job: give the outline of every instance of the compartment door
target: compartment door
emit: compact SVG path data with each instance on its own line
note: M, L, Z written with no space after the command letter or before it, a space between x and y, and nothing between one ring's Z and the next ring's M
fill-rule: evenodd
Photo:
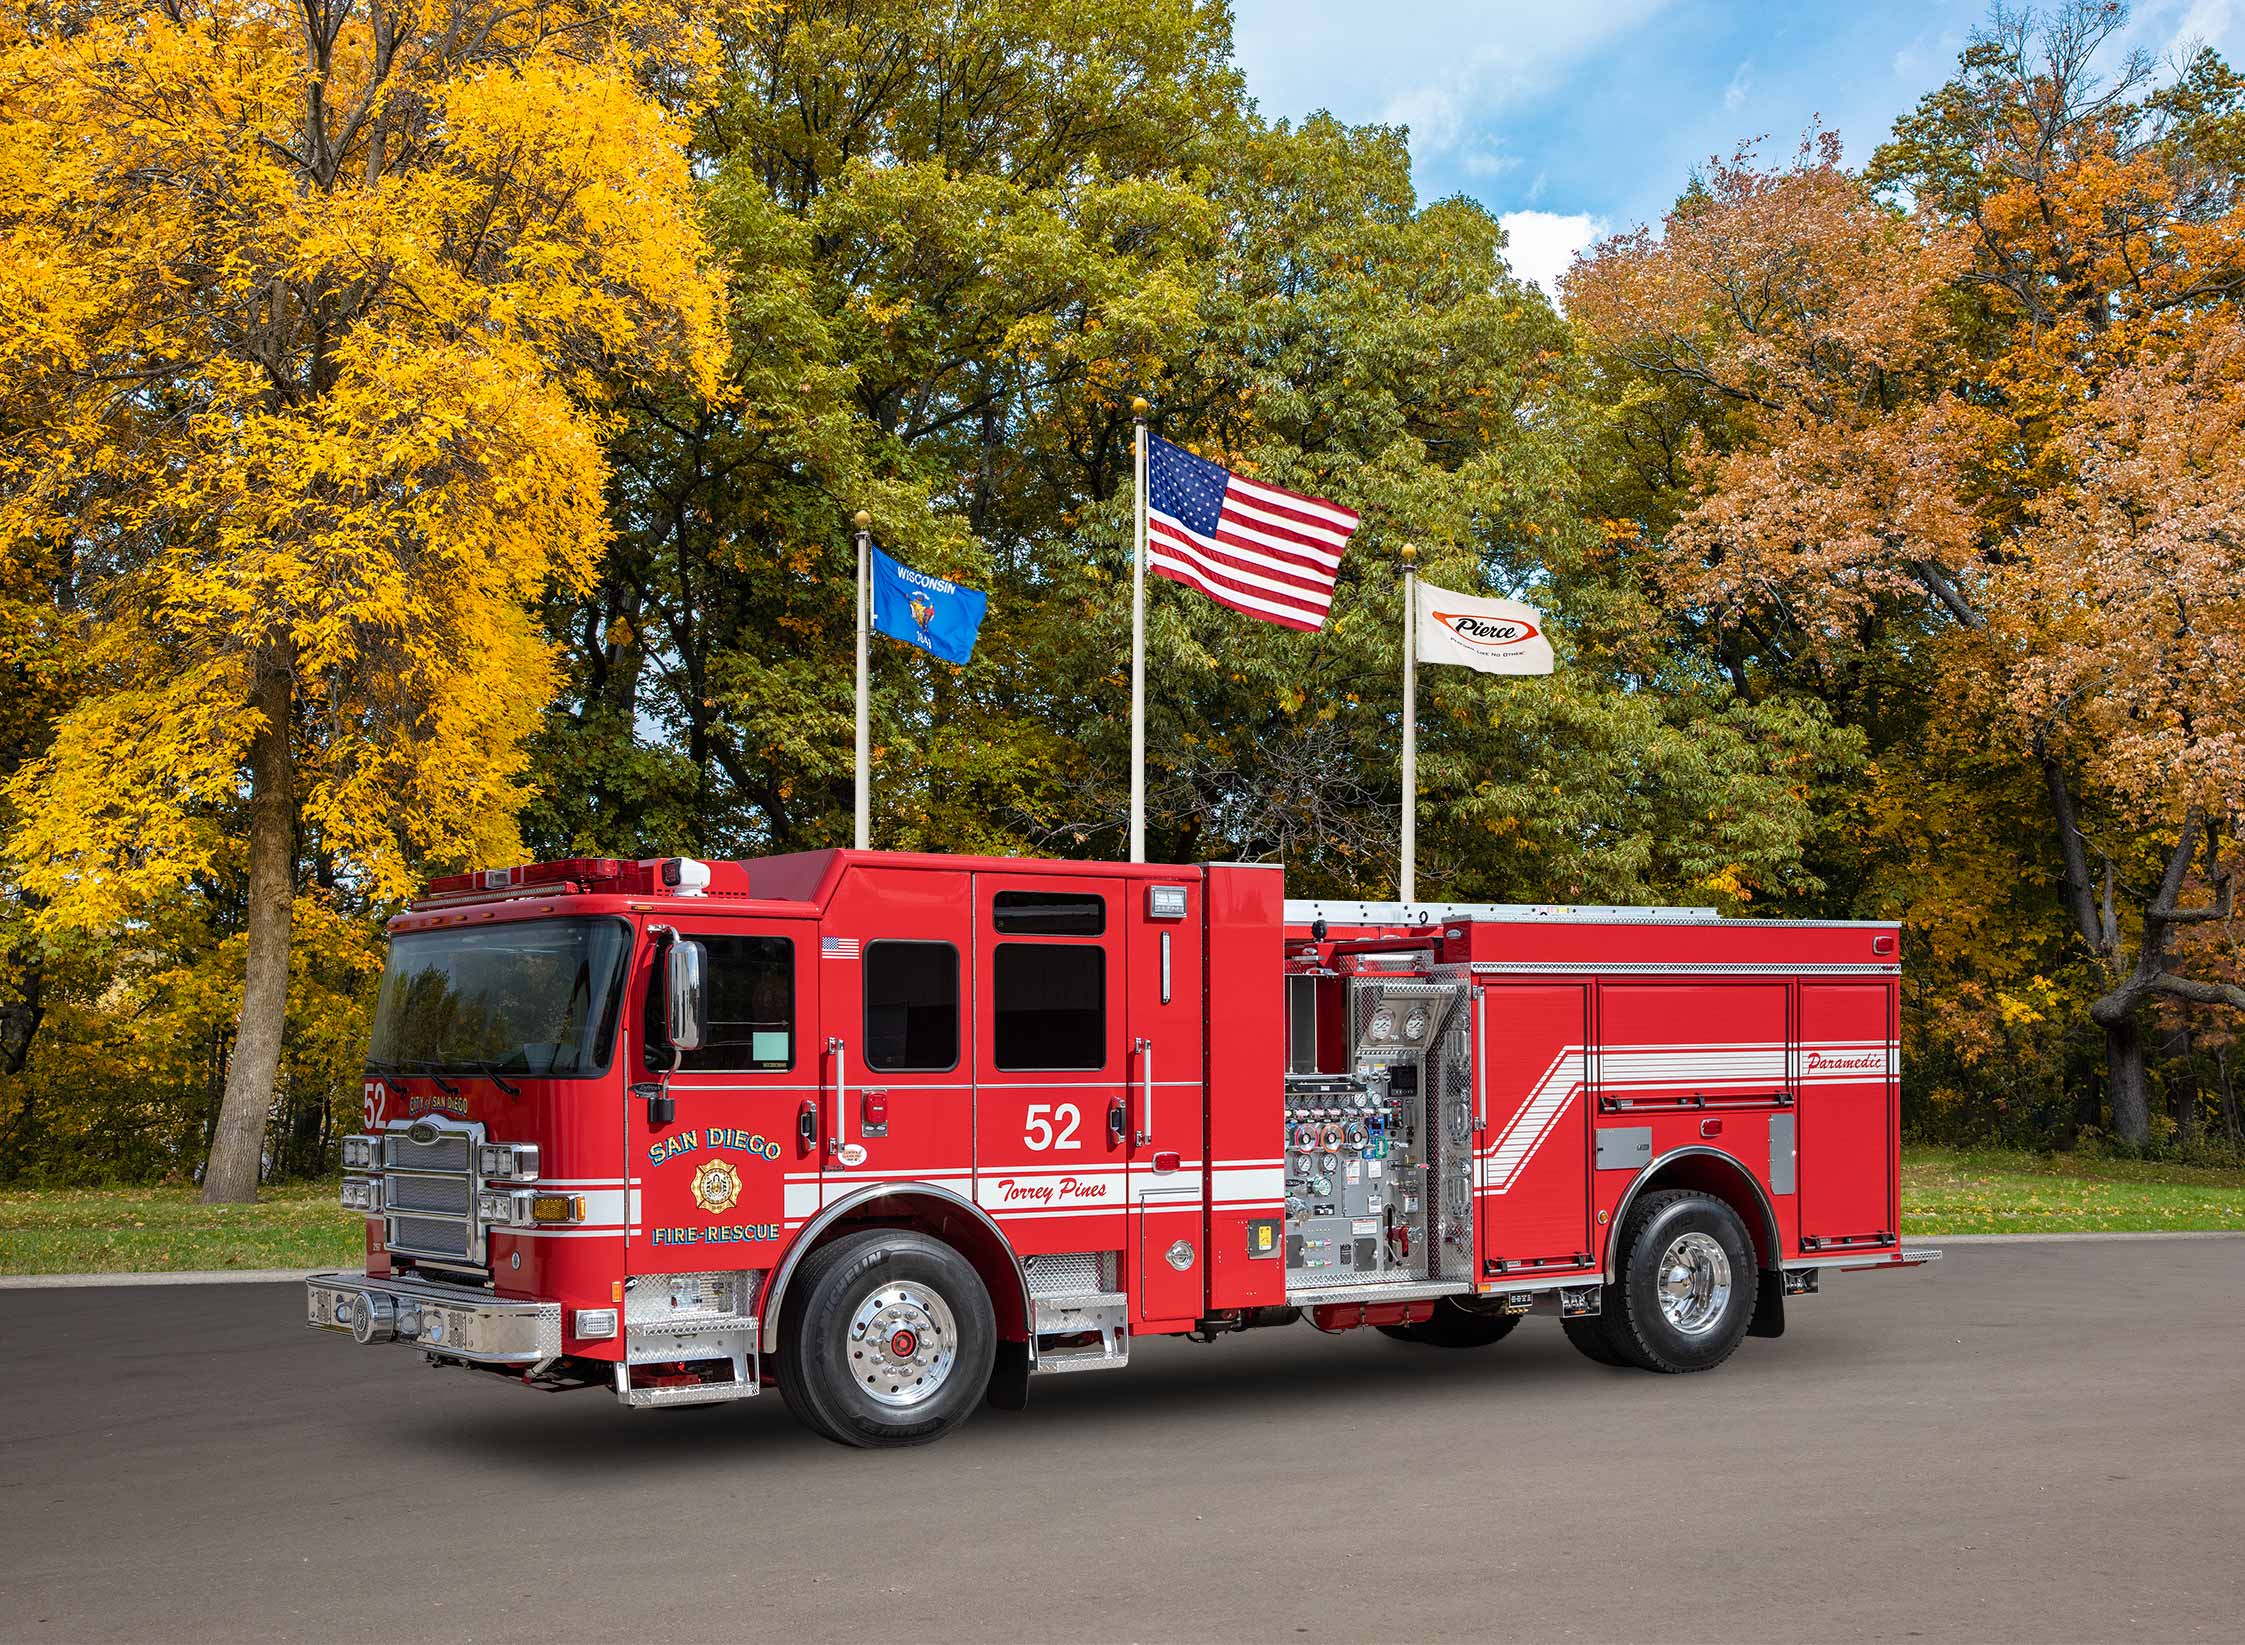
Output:
M1210 1174L1204 1169L1203 1000L1203 886L1182 879L1174 882L1124 881L1118 886L1126 930L1127 1004L1133 1066L1128 1102L1127 1176L1132 1214L1137 1218L1132 1324L1195 1319L1204 1311L1209 1275ZM1216 1178L1216 1192L1228 1198L1250 1196L1271 1187L1253 1170L1233 1169Z
M1476 1023L1481 1039L1478 1057L1478 1108L1486 1120L1479 1133L1477 1215L1482 1265L1569 1264L1589 1250L1591 1116L1587 1090L1588 988L1580 984L1495 984L1476 991Z
M1888 983L1802 983L1800 1042L1796 1052L1799 1099L1798 1206L1803 1242L1856 1242L1897 1233L1895 1063L1891 1044L1893 995Z

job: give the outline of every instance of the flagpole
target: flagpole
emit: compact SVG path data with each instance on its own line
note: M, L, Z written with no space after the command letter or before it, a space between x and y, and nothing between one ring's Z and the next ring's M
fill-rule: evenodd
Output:
M1416 815L1417 793L1416 764L1416 649L1415 546L1405 542L1400 551L1404 564L1403 589L1403 690L1400 900L1407 905L1415 901Z
M856 576L855 705L855 810L854 843L857 850L869 850L870 830L868 595L870 532L871 515L862 509L855 514Z
M1131 685L1131 767L1129 833L1129 860L1135 864L1145 862L1145 581L1147 552L1148 400L1134 398L1134 510Z

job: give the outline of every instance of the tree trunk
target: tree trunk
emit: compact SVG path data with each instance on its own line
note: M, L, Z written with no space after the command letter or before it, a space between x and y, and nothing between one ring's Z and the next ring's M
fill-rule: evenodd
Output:
M2236 1149L2245 1138L2245 1124L2241 1124L2238 1102L2231 1077L2228 1059L2228 1047L2217 1050L2216 1062L2223 1122L2232 1149Z
M259 1179L263 1143L274 1095L285 1023L294 884L296 807L291 739L291 677L286 659L269 654L261 659L251 704L263 720L250 745L248 941L242 1009L201 1193L205 1203L254 1202Z
M2132 1014L2105 1025L2107 1038L2108 1095L2115 1134L2123 1142L2140 1148L2148 1139L2148 1105L2145 1054L2139 1025Z

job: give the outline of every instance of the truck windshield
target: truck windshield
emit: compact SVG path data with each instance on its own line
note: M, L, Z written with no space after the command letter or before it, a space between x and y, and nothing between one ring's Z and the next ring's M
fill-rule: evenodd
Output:
M371 1042L370 1067L397 1073L521 1074L562 1078L589 1076L606 1069L616 1034L629 926L618 919L588 918L524 921L467 929L405 933L394 938L380 988Z

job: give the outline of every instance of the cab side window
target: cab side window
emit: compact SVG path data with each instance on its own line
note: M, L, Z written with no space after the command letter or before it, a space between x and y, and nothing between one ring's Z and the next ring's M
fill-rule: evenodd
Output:
M959 1062L959 965L957 948L946 942L886 940L867 943L863 953L863 984L865 1012L864 1055L868 1069L882 1072L949 1071Z
M784 937L690 934L691 940L701 943L706 951L710 1019L708 1040L701 1048L684 1054L678 1065L682 1071L784 1071L794 1066L795 964L794 943ZM658 968L648 989L645 1013L644 1056L646 1068L657 1072L669 1066L671 1053L662 1043L662 990Z
M994 949L992 976L995 1067L1009 1071L1077 1071L1102 1069L1107 1061L1105 950L1096 944L1000 943Z

